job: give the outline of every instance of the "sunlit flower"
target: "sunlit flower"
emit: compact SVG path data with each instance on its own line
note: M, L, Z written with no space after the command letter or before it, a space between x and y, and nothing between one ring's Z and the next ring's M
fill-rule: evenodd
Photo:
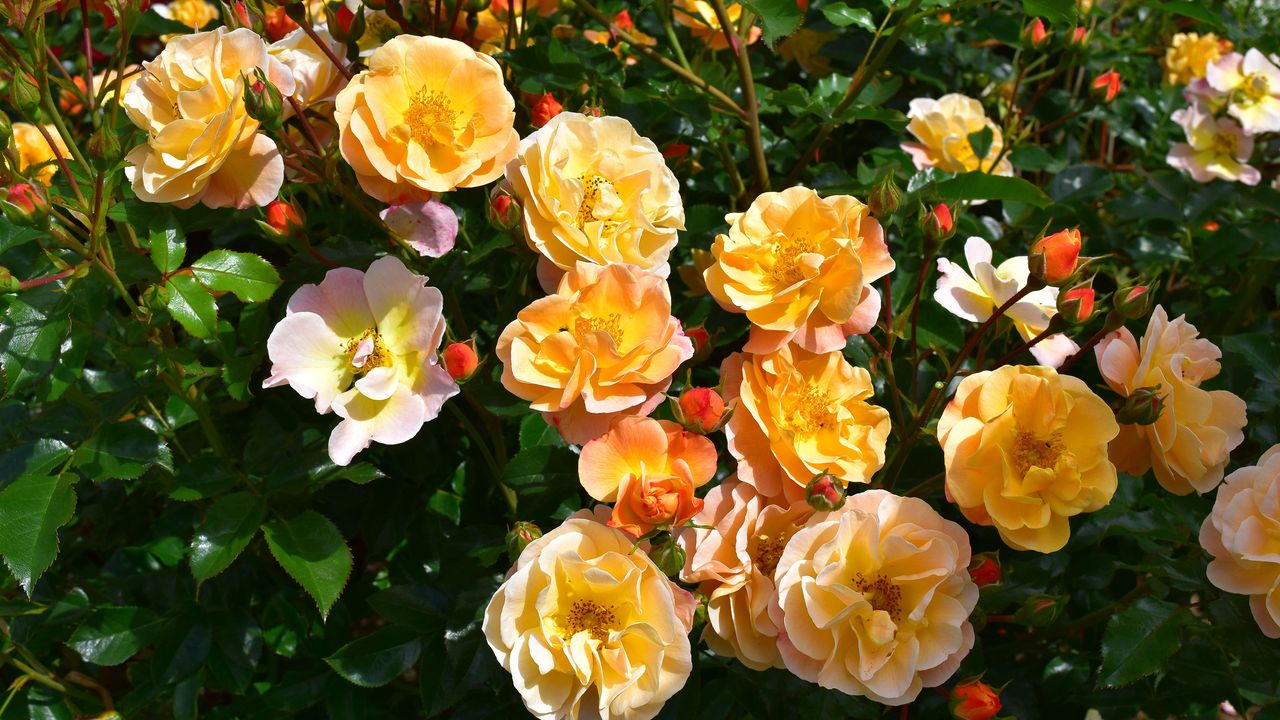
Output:
M155 12L162 17L179 23L194 30L199 30L218 19L220 15L218 6L205 0L174 0L168 3L158 3L152 6ZM181 35L170 34L161 37L165 41Z
M340 149L366 193L387 203L428 199L431 193L484 185L500 176L506 163L514 156L520 138L514 129L514 100L505 87L502 71L496 60L447 38L398 35L377 49L368 59L368 69L356 75L336 98L335 118L340 130Z
M266 345L273 366L264 388L288 384L302 396L314 400L318 413L333 411L343 419L329 437L329 454L334 463L346 466L357 453L373 443L400 444L414 437L425 423L437 417L444 402L460 390L436 357L444 332L441 292L425 285L427 278L410 272L396 257L388 256L375 261L365 273L347 267L330 270L319 285L303 285L289 300L286 317L275 326Z
M1213 509L1200 528L1200 543L1213 557L1207 568L1208 579L1216 586L1228 592L1248 595L1253 616L1263 633L1269 638L1280 639L1280 445L1275 445L1263 454L1256 465L1241 468L1228 475L1217 493Z
M147 141L126 155L126 175L139 199L188 207L198 202L213 208L263 206L275 198L284 180L284 162L273 140L258 131L258 123L247 115L242 94L247 75L259 68L284 96L295 92L292 72L269 52L262 38L246 27L229 31L221 27L211 31L181 36L170 41L157 59L144 63L145 71L129 88L122 103L132 123L147 132Z
M767 354L793 341L811 352L827 352L843 348L849 335L866 333L877 323L882 299L872 283L894 270L881 227L861 201L842 194L824 198L809 188L793 187L783 191L763 193L756 198L746 212L728 214L729 233L718 235L711 249L716 262L703 273L707 288L720 305L730 312L745 313L752 326L745 351Z
M698 591L707 597L707 624L701 637L713 651L725 657L736 657L748 667L758 670L784 666L777 642L778 629L768 611L775 598L774 572L786 543L814 512L807 504L799 503L789 507L773 504L758 494L750 484L730 479L712 489L705 498L705 505L690 527L680 532L678 540L686 555L686 563L681 575L682 581L698 584Z
M654 142L639 135L626 119L611 116L599 117L561 112L521 142L516 157L506 166L506 179L523 204L523 228L529 245L560 271L571 269L578 261L598 264L629 263L666 277L668 257L677 240L677 231L684 229L684 212L677 181Z
M1256 49L1250 49L1242 56L1238 53L1232 53L1207 66L1205 77L1210 87L1229 96L1228 113L1239 122L1244 132L1250 135L1258 133L1280 131L1280 68L1273 59Z
M278 59L292 71L295 82L295 89L292 96L302 108L307 108L322 102L333 101L338 91L347 83L344 75L314 40L299 27L269 46L269 52ZM325 28L319 28L315 32L322 42L326 43L337 58L342 58L346 49L333 38ZM291 111L291 106L285 106Z
M1206 183L1216 179L1255 185L1261 181L1261 172L1256 168L1247 164L1254 151L1254 138L1243 131L1237 122L1227 117L1217 118L1197 103L1173 113L1172 119L1184 128L1188 143L1174 143L1166 159L1169 165L1185 171L1197 182Z
M629 265L598 266L583 262L562 277L556 293L531 303L503 330L495 351L503 363L502 384L512 393L530 402L532 409L543 413L569 443L582 444L605 433L614 419L626 415L648 415L659 405L677 367L693 355L693 346L672 314L668 285L661 277Z
M704 0L677 0L672 7L672 14L676 22L689 28L694 37L705 43L713 50L722 50L728 48L728 41L712 5ZM739 2L726 3L725 11L731 23L736 28L744 9ZM754 43L762 35L762 29L753 24L749 31L748 44Z
M1008 176L1013 175L1013 168L1007 157L996 162L1003 152L1003 139L1001 131L994 121L987 117L980 101L962 94L952 93L937 99L919 98L910 101L908 130L917 138L918 142L901 144L902 149L910 154L917 169L936 167L943 171L959 173L981 170L992 174ZM985 128L992 131L991 145L981 159L976 154L968 136L972 134L981 133Z
M787 542L775 572L779 603L772 611L780 630L778 643L786 668L801 678L825 687L892 706L912 702L924 687L934 687L948 680L974 645L974 632L969 619L980 593L967 572L971 552L968 537L960 526L943 518L921 499L897 497L883 490L871 490L852 496L839 511L816 515Z
M938 423L937 432L944 453L947 492L967 518L979 525L993 525L1010 547L1049 553L1064 547L1070 534L1068 517L1106 507L1117 488L1117 470L1108 457L1108 444L1120 432L1111 409L1083 381L1042 366L1003 366L995 370L975 373L962 380Z
M733 355L725 360L721 374L727 399L739 403L725 428L729 450L739 462L738 474L761 494L784 504L803 502L805 486L817 475L828 472L844 483L866 483L883 466L890 421L887 411L869 403L874 391L868 371L850 364L839 351L816 355L792 344L768 355Z
M1164 409L1156 423L1148 425L1123 425L1111 449L1112 459L1122 472L1139 477L1153 466L1157 479L1166 490L1180 495L1211 492L1222 480L1230 452L1243 442L1243 427L1247 424L1245 402L1227 390L1204 390L1198 386L1219 374L1221 352L1211 341L1199 337L1198 330L1181 316L1170 321L1163 307L1156 306L1140 345L1126 327L1107 336L1095 348L1099 370L1111 389L1127 397L1139 389L1158 386L1165 399Z
M974 236L965 242L965 258L969 269L968 273L958 264L941 257L936 262L940 274L933 299L954 315L970 322L985 322L995 311L1027 285L1030 276L1027 256L1013 257L996 266L992 262L992 248L984 239ZM1004 312L1024 340L1031 340L1047 328L1051 319L1057 312L1058 287L1047 287L1027 293ZM1043 339L1030 349L1039 364L1056 368L1080 348L1063 334L1054 334Z
M575 517L529 544L486 608L482 631L501 665L511 673L514 684L530 713L543 720L592 717L643 720L651 719L684 684L693 666L688 635L692 613L680 613L679 596L688 594L671 583L641 549L634 547L634 538L585 517Z
M67 161L71 156L56 127L52 125L45 125L44 129L53 141L52 147L36 125L23 122L14 122L12 126L12 148L17 154L19 172L24 172L34 166L41 166L32 174L32 179L48 186L59 169L57 161L58 156Z
M712 479L716 470L717 457L715 448L711 441L700 435L686 431L676 423L644 417L625 417L620 419L602 436L583 445L579 462L579 480L590 496L602 502L615 503L609 525L639 537L658 527L679 527L702 508L702 500L694 497L694 491Z
M1224 52L1229 52L1232 46L1230 41L1223 40L1214 34L1179 33L1174 35L1169 46L1166 50L1162 64L1164 68L1164 82L1170 84L1185 85L1195 79L1205 77L1206 69L1209 64L1218 61Z

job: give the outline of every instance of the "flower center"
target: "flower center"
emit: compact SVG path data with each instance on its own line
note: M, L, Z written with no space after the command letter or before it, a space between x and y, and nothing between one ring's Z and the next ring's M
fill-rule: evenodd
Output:
M885 612L896 622L900 621L902 594L900 588L885 577L877 576L866 578L862 572L854 574L853 585L863 596L866 601L872 605L873 609Z
M774 574L781 555L792 533L788 532L783 532L773 536L765 534L758 535L756 539L756 548L753 559L756 571L771 578Z
M602 220L595 215L596 206L601 202L602 191L605 187L612 188L611 183L605 178L596 174L587 174L578 179L584 183L584 194L576 216L576 224L581 230L587 223Z
M621 328L621 313L611 313L606 317L602 318L596 317L579 317L574 320L573 334L580 343L587 333L594 332L603 332L611 338L615 346L620 347L623 337L623 332Z
M835 414L830 408L831 400L819 387L816 383L809 382L799 396L792 409L791 417L783 419L783 423L796 434L809 435L833 425L836 419Z
M364 334L348 343L345 351L349 358L349 363L353 372L363 375L376 368L391 366L391 356L377 330L370 327Z
M1060 433L1054 432L1047 438L1040 438L1027 431L1019 430L1015 436L1013 447L1013 459L1016 475L1021 479L1033 468L1053 469L1066 448Z
M565 620L564 629L566 636L570 638L585 630L591 638L599 642L607 641L610 631L619 629L619 624L616 616L611 607L602 605L590 600L580 599L574 601Z
M769 276L776 287L782 288L789 287L804 279L804 272L798 261L800 255L818 251L817 242L806 235L800 235L792 236L779 233L772 247L774 258L773 264L769 271Z
M405 123L409 126L411 139L421 146L426 147L439 142L446 142L452 137L453 131L459 112L452 108L443 92L438 91L428 92L425 87L415 92L405 116Z
M1239 147L1239 142L1237 137L1230 133L1223 132L1217 133L1213 136L1212 147L1214 153L1220 156L1227 156L1236 157Z
M1245 76L1240 90L1249 103L1255 103L1259 102L1271 94L1269 84L1267 77L1259 73L1252 73Z

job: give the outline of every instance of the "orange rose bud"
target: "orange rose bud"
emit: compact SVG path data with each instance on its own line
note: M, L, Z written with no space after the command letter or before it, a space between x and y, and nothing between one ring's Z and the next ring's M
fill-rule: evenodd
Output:
M613 23L615 25L620 29L629 31L634 28L634 23L628 11L625 9L620 11L614 16Z
M969 572L972 580L979 588L1000 583L1002 578L1002 571L997 557L992 553L981 553L973 556L972 560L969 566Z
M1038 18L1026 28L1023 33L1023 40L1032 46L1038 48L1044 46L1049 41L1049 34L1042 20Z
M1085 323L1093 316L1095 309L1096 292L1090 287L1077 287L1060 295L1057 304L1058 313L1069 323L1076 325Z
M1113 69L1096 77L1091 84L1091 92L1097 96L1101 97L1103 101L1109 103L1116 97L1120 90L1122 85L1122 79L1120 74Z
M453 379L460 382L469 379L475 372L479 364L479 360L474 345L474 340L451 343L443 350L442 357L446 370Z
M998 694L994 688L978 680L974 680L959 684L952 690L948 703L952 716L958 720L989 720L997 715L1003 707Z
M685 335L694 343L695 359L709 344L709 334L705 327L698 326L685 329Z
M500 230L512 230L519 225L522 215L522 209L518 201L503 183L498 183L491 192L486 213L490 223Z
M288 237L300 232L304 227L304 222L298 212L290 203L278 199L269 203L265 209L265 224L271 233L277 237Z
M541 128L548 122L563 111L563 106L558 102L554 98L550 93L546 93L538 97L538 98L531 108L531 124L536 128Z
M542 532L536 524L525 521L517 521L505 538L509 559L514 562L528 545L542 536Z
M941 242L951 237L955 231L953 218L949 207L945 204L938 204L927 214L922 218L921 225L927 244L935 247Z
M725 413L725 406L722 398L714 389L694 387L686 391L679 397L678 404L682 418L682 424L691 430L705 434L713 431L719 428Z
M1048 285L1058 285L1067 280L1076 271L1082 240L1078 228L1060 231L1042 238L1034 245L1028 259L1029 268L1032 276Z
M284 6L278 6L266 12L264 18L264 32L268 40L272 42L278 41L290 32L299 27L288 15Z
M833 476L827 473L821 473L813 478L806 486L805 491L806 500L811 507L820 512L827 512L836 510L843 506L846 498L844 486Z
M1070 41L1072 45L1082 47L1087 44L1088 32L1085 27L1076 27L1073 33Z
M1114 305L1119 314L1126 319L1137 319L1145 316L1149 310L1153 296L1150 292L1149 287L1144 285L1136 285L1134 286L1120 289L1116 294Z
M1215 232L1221 228L1218 222L1212 220L1208 220L1202 226L1205 231L1210 232Z

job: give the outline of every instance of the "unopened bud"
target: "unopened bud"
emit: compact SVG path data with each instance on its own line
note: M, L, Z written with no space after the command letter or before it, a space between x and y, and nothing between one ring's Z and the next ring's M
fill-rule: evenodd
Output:
M712 348L710 341L709 334L705 327L701 326L690 327L684 330L685 334L693 344L694 350L694 354L690 361L695 364L704 360L709 356Z
M480 362L475 349L474 339L452 343L445 348L442 354L442 359L446 370L453 379L460 382L468 379L474 374Z
M720 427L725 414L725 405L723 399L713 388L691 388L683 393L678 400L681 423L689 429L703 434L712 432Z
M1058 314L1064 318L1069 324L1077 325L1085 323L1093 316L1095 309L1096 293L1090 286L1074 288L1059 295L1057 303Z
M1150 425L1156 422L1162 415L1165 403L1165 395L1160 393L1161 385L1136 388L1130 395L1115 402L1112 406L1117 423L1135 425Z
M842 483L828 473L821 473L813 478L806 486L805 491L806 500L811 507L820 512L829 512L839 509L845 502L845 489Z
M243 95L247 114L261 124L263 128L272 131L280 130L282 124L283 100L281 93L260 68L254 67L253 76L245 78Z
M921 219L921 225L927 245L930 250L935 249L944 241L951 237L955 231L953 218L949 206L939 203Z
M1015 620L1020 623L1031 626L1045 626L1053 624L1064 612L1068 598L1064 596L1057 596L1045 594L1036 594L1027 599L1015 614Z
M1061 230L1061 231L1042 238L1035 243L1028 257L1028 265L1031 276L1048 285L1059 285L1068 280L1077 268L1082 241L1079 229Z
M1088 30L1084 27L1076 27L1070 39L1070 44L1077 47L1083 47L1087 44L1088 38Z
M12 293L20 291L22 287L21 281L14 277L7 268L0 266L0 293Z
M531 125L536 128L540 128L547 124L550 120L559 114L563 111L563 106L548 92L538 97L531 107L530 112L530 117Z
M505 538L509 559L514 562L528 545L542 536L542 532L538 526L533 523L525 521L517 521Z
M3 189L0 199L0 207L5 217L15 224L22 225L39 225L47 218L48 210L48 202L36 187L27 183L19 183Z
M968 569L972 580L979 587L984 587L1001 583L1002 576L1001 566L995 553L980 553L973 556Z
M90 138L88 144L89 155L99 162L102 167L113 167L122 157L121 148L118 135L109 128L105 126L94 133Z
M264 210L265 220L261 224L270 236L276 238L285 238L300 235L305 227L305 222L297 209L287 201L275 200L269 203Z
M1032 47L1039 48L1045 46L1049 40L1049 34L1041 18L1036 18L1023 32L1023 41Z
M868 203L871 213L878 218L885 218L896 212L901 203L901 194L894 180L893 173L889 173L871 192Z
M1099 97L1103 102L1108 103L1115 99L1122 87L1122 79L1120 74L1115 69L1102 74L1095 78L1090 87L1091 92L1095 97Z
M0 151L9 146L12 140L13 133L11 120L7 114L0 110Z
M356 42L365 34L366 24L363 4L354 13L343 4L335 10L331 6L326 6L327 25L332 36L339 42L345 44L351 44Z
M665 541L653 547L649 553L649 557L660 570L669 577L678 577L685 564L686 556L685 551L669 536Z
M491 192L486 213L489 220L496 228L503 230L512 230L519 225L522 215L522 209L518 199L514 197L507 186L500 182Z
M21 112L30 115L38 108L40 101L39 87L33 78L24 72L18 71L13 74L9 89L11 104Z
M289 15L287 11L288 6L278 6L266 12L264 19L264 34L269 41L274 42L281 39L300 26ZM305 8L305 3L299 2L296 7Z
M998 715L1002 707L997 690L979 680L972 680L955 685L948 698L948 707L954 720L990 720Z
M1148 314L1153 296L1148 286L1144 285L1136 285L1123 288L1117 291L1113 304L1117 312L1124 318L1129 320L1142 318Z

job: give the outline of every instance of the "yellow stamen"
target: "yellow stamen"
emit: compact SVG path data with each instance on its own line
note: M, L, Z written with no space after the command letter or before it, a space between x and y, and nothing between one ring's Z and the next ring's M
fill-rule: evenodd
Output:
M884 611L896 622L900 620L902 595L900 588L889 580L881 576L866 578L861 572L854 574L853 585L876 610Z
M1050 469L1054 468L1066 448L1060 433L1054 432L1047 438L1040 438L1027 431L1019 430L1015 435L1012 457L1017 477L1022 478L1034 467Z
M412 140L421 146L426 147L437 142L435 131L443 127L451 132L460 113L451 107L444 93L439 91L430 92L425 88L421 88L414 95L405 116L405 122L409 127Z
M621 346L623 335L621 327L621 313L612 313L603 318L593 317L579 317L575 319L573 333L576 338L581 342L584 336L590 332L604 332L611 338L616 346Z
M619 629L617 617L611 607L605 606L590 600L580 599L573 602L564 624L563 629L567 638L571 638L581 632L586 631L591 638L599 642L604 642L608 639L610 631Z
M1253 73L1244 77L1240 90L1249 103L1257 103L1271 95L1271 91L1267 77L1259 73Z
M831 400L819 387L816 383L810 382L806 386L792 408L790 417L782 419L783 424L789 429L799 435L809 435L832 425L836 421L835 413L831 409Z
M365 374L376 368L390 366L392 362L391 355L376 329L370 328L364 334L348 343L345 350L348 356L352 371L358 374ZM372 340L372 346L362 364L356 365L356 355L361 346L367 340Z
M588 174L578 178L584 183L584 195L576 216L576 224L581 229L589 222L605 219L597 218L595 214L596 205L600 202L602 186L611 186L610 182L602 176L595 174Z
M791 236L779 234L773 245L774 262L769 271L769 276L777 288L788 287L804 279L804 273L798 262L800 255L818 251L817 242L804 235Z
M773 577L780 557L792 533L787 531L772 537L766 534L761 534L756 537L757 542L753 560L756 571L768 577Z

